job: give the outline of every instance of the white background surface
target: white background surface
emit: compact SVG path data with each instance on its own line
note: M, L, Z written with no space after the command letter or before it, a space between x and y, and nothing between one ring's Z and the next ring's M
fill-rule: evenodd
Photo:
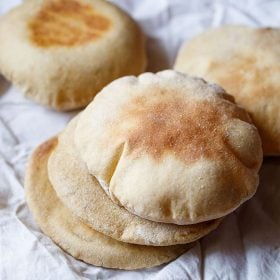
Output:
M241 279L280 279L280 159L267 161L262 169L261 184L256 196L237 211L227 217L219 228L201 241L191 250L171 263L152 269L129 272L99 268L78 261L66 254L41 232L35 223L26 205L24 197L23 182L26 160L34 147L62 129L71 117L77 113L58 113L44 108L25 99L19 92L0 76L0 279L40 280L55 279L63 280L80 279ZM210 27L230 23L236 23L257 26L280 26L280 1L268 1L262 0L246 1L144 0L114 0L114 2L126 10L140 23L148 38L147 46L149 59L148 70L153 71L172 67L179 45L185 40ZM21 1L17 0L0 0L0 15Z

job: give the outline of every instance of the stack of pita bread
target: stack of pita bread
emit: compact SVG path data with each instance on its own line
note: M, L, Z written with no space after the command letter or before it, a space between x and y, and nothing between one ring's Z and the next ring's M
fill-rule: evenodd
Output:
M28 165L25 184L28 204L42 230L62 248L75 257L91 264L112 268L131 269L155 266L172 260L187 250L193 242L216 228L224 217L238 207L255 193L258 183L258 173L262 160L261 141L258 132L246 111L234 103L233 98L220 87L172 70L167 70L156 74L145 73L137 77L130 76L117 79L102 90L83 112L73 119L61 134L39 146L32 155Z

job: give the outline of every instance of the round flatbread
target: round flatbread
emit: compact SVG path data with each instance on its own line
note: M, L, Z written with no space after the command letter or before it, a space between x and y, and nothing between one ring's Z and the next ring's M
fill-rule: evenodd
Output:
M280 29L274 28L254 28L242 26L223 26L205 32L183 45L177 57L174 68L179 71L193 75L199 76L216 83L220 84L227 92L235 97L237 103L241 104L251 115L254 122L258 129L262 139L264 155L280 155L280 85Z
M126 77L116 80L102 90L88 107L81 113L74 135L77 152L86 164L90 174L94 176L113 201L136 215L153 221L183 225L197 223L222 217L231 212L255 193L258 183L258 173L262 160L261 141L257 130L246 111L235 104L231 96L227 95L223 89L216 85L208 83L201 79L188 76L172 70L166 70L156 74L146 73L136 77Z
M146 63L144 36L135 22L123 11L108 1L96 0L30 0L23 3L0 18L0 72L20 89L28 97L44 105L60 110L69 110L85 106L90 102L97 92L101 90L105 85L117 78L125 75L138 74L144 71Z
M96 230L115 239L125 242L145 245L164 246L191 242L200 238L216 228L219 224L221 220L216 220L189 226L180 226L172 224L166 224L154 222L141 218L132 214L122 207L113 203L103 190L96 179L88 173L86 166L78 156L74 146L73 137L76 124L78 119L73 119L59 137L57 146L52 153L49 159L48 166L50 180L58 196L69 209L87 224Z
M26 196L28 204L33 215L43 232L47 235L64 250L76 258L97 266L101 266L110 268L129 269L147 268L165 263L177 257L190 248L194 244L181 245L165 247L160 247L144 246L122 243L93 230L83 223L66 208L58 198L49 181L48 177L47 164L49 156L56 145L58 139L54 138L38 146L29 161L26 175L25 186Z

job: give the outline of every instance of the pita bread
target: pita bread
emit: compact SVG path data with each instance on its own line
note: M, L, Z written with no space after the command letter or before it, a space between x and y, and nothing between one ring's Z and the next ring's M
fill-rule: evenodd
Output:
M174 68L179 71L193 75L202 77L210 81L218 83L229 93L235 97L237 103L241 104L251 115L254 122L258 129L262 139L263 145L264 155L280 155L280 113L279 109L280 101L280 67L279 63L280 59L280 29L272 28L253 28L242 26L223 26L205 32L183 45L177 57Z
M200 238L216 228L219 224L221 220L216 220L194 225L182 226L171 224L156 223L139 217L132 214L125 209L113 203L103 190L96 179L89 174L85 164L80 159L74 146L73 139L73 133L78 119L74 118L68 125L64 131L59 137L58 143L51 155L48 162L49 178L58 196L61 200L71 211L92 228L115 239L125 242L144 245L164 246L191 242Z
M235 104L230 96L225 93L223 89L216 85L210 84L201 79L194 78L171 70L167 70L156 74L146 73L137 77L126 77L118 79L103 89L89 106L81 113L74 135L77 152L86 164L90 174L94 176L114 202L124 207L130 212L143 218L158 222L171 223L182 225L193 224L222 217L231 212L255 193L258 183L258 173L262 160L261 140L258 133L245 110Z
M123 11L107 1L95 0L28 0L0 18L0 72L20 89L29 98L39 103L58 110L68 110L82 107L88 104L92 99L106 84L119 77L132 74L138 74L144 71L146 63L144 36L134 21Z
M135 269L155 266L169 261L177 257L191 247L194 244L181 245L165 247L158 247L134 245L120 242L95 231L84 224L71 213L61 202L57 197L48 179L47 164L49 155L56 145L57 139L53 138L39 146L33 154L29 162L26 175L25 188L28 205L41 229L56 243L64 250L76 258L97 266L101 266L110 268L131 269Z

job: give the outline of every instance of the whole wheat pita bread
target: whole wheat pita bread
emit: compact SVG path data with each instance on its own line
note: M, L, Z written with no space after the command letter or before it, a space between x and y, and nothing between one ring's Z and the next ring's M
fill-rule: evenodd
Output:
M93 101L81 114L76 127L74 138L78 153L86 164L89 171L98 181L113 201L139 216L153 221L183 225L197 223L222 217L233 211L255 193L258 183L258 173L262 160L261 140L257 130L246 111L234 103L233 98L217 85L171 70L167 70L155 74L145 73L137 77L126 77L116 80L102 90Z
M30 0L24 2L0 18L0 72L13 83L29 98L39 103L58 110L69 110L85 106L90 102L97 92L101 90L106 84L119 77L143 72L146 66L145 41L144 36L137 24L123 11L109 1L95 0Z
M166 224L153 222L134 215L129 212L125 209L113 203L103 190L95 178L89 174L85 164L80 159L74 146L73 136L78 118L71 121L63 132L59 137L57 146L52 153L49 159L48 166L50 180L58 196L71 211L91 227L96 230L115 239L125 242L144 245L164 246L191 242L200 238L216 228L219 224L220 220L211 221L199 224L186 226L180 226L172 224Z
M165 247L160 247L144 246L122 243L93 230L83 223L66 208L58 198L49 181L48 177L47 164L49 156L56 145L58 139L54 138L38 146L29 161L25 181L25 188L27 201L35 219L42 230L47 235L64 250L76 258L97 266L101 266L111 268L130 269L134 269L150 267L165 263L177 257L191 247L194 244L181 245Z
M280 103L280 67L279 63L280 59L280 29L276 28L254 28L243 26L223 26L206 31L183 45L178 54L174 68L179 71L193 75L199 76L216 83L220 84L227 92L235 97L237 103L241 104L251 115L255 124L258 129L262 139L264 155L280 155L280 113L279 109Z

